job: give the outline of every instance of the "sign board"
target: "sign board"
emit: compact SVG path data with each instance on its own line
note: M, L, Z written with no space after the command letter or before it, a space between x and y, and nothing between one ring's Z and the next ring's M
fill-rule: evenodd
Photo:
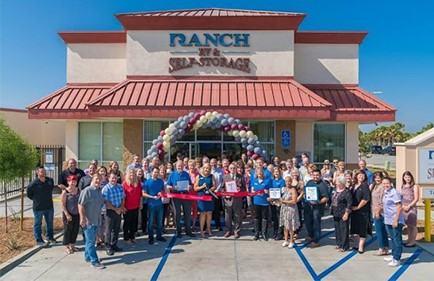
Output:
M45 165L44 163L44 167L47 172L54 172L55 169L54 164L50 163L46 163Z
M46 151L45 154L45 163L54 163L53 158L53 152L51 151Z
M291 145L291 136L289 128L281 131L281 144L282 148L289 148Z
M421 148L419 149L418 150L418 159L419 163L418 168L418 183L421 184L434 184L434 148Z
M422 199L434 199L434 187L423 187Z

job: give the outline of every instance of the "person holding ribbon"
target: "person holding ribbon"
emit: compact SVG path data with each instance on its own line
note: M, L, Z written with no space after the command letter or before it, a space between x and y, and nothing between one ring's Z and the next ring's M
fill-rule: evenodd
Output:
M253 202L255 210L255 217L254 221L255 231L255 235L253 239L256 241L262 239L268 241L267 235L268 213L268 208L269 204L267 200L268 196L268 191L271 187L271 183L270 180L265 178L265 174L264 170L260 167L258 167L255 172L254 178L251 178L251 192L258 192L258 194L253 197Z
M171 173L168 179L167 188L171 193L178 195L187 195L192 184L190 177L186 171L184 171L184 163L179 159L176 163L176 170ZM195 237L191 230L191 201L178 198L173 198L173 203L175 211L175 216L177 232L177 238L182 238L181 225L181 207L183 212L185 225L186 234L191 237Z
M211 166L207 162L201 169L201 173L196 177L195 181L194 190L196 191L198 196L210 196L215 191L216 187L216 183L214 177L211 173ZM197 201L198 210L200 213L200 219L199 217L200 225L200 233L202 238L205 238L204 229L206 223L207 234L211 236L211 225L212 213L214 209L214 204L212 200L208 201L202 200Z
M242 223L242 217L243 197L231 196L225 196L224 198L225 214L226 232L224 236L226 238L230 237L233 228L234 234L234 238L237 239L240 237L240 231ZM239 192L246 192L246 185L245 180L243 175L237 173L237 168L236 163L231 163L229 166L229 174L224 176L225 191L228 192L238 193ZM234 217L234 228L232 218Z
M197 162L192 159L188 161L188 169L187 173L189 174L193 187L195 184L196 179L199 175L200 174L197 167L196 166ZM192 217L192 231L195 232L196 230L196 222L198 215L198 205L197 201L193 200L191 201ZM193 188L189 190L189 194L196 195L197 195L197 193L194 188Z

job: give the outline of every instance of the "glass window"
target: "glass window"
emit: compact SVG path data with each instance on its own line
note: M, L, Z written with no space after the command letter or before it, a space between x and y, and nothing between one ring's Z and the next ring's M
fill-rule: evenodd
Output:
M102 143L101 136L101 122L79 122L79 160L84 161L89 161L93 159L101 160L101 147Z
M161 131L161 130L165 129L169 126L169 122L167 121L144 121L144 142L148 141L152 142L154 139L158 137Z
M275 137L274 136L274 121L250 121L249 123L249 127L252 132L258 136L258 140L262 142L274 142Z
M199 128L197 131L197 140L210 141L221 141L222 137L221 138L222 132L216 129L206 128Z
M338 124L316 123L314 126L314 162L319 163L323 162L326 159L331 160L335 158L340 159L345 159L345 124Z
M102 159L106 161L121 160L123 155L122 151L123 147L123 123L117 122L104 122L103 125L103 152Z

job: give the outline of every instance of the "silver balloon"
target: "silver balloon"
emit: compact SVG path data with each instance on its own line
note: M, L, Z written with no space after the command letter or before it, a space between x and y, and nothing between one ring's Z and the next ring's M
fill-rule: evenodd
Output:
M188 115L189 118L195 117L194 116L195 113L194 112L190 112Z
M248 143L250 144L254 144L255 142L256 141L252 138L248 138Z
M230 115L226 113L226 114L223 115L225 119L227 119L231 116Z
M248 139L244 137L241 138L241 143L246 144L244 143L248 143Z
M242 143L242 146L245 150L247 148L248 144L246 143Z
M215 117L217 117L217 119L221 121L224 117L223 118L223 114L219 114Z
M173 127L175 128L172 128L170 132L171 132L171 135L175 135L179 132L178 131L177 127Z
M241 124L241 121L239 119L235 119L234 122L237 124Z
M216 116L215 116L214 115L211 119L211 121L214 125L218 120Z
M238 142L242 141L241 140L241 137L237 136L236 138L235 136L235 141Z
M218 122L215 124L215 126L217 129L221 128L222 125L220 121L216 121Z
M228 125L228 123L227 119L222 119L221 121L221 125L224 126Z
M187 115L183 117L183 121L188 122L191 117Z
M235 119L232 117L230 117L226 120L228 120L228 124L234 124Z
M183 129L185 129L187 126L187 122L183 121L180 123L180 127Z
M180 122L183 120L183 117L181 117L183 116L179 117L177 121Z
M253 151L254 149L255 148L251 145L247 145L246 149L249 151Z
M259 154L262 152L261 148L259 147L255 147L254 149L254 153Z
M159 142L157 141L159 140L155 139L152 141L153 145L155 145Z
M160 134L160 137L159 135L157 139L158 141L159 142L163 142L163 138Z
M182 127L181 129L178 129L178 136L181 137L184 135L185 131Z

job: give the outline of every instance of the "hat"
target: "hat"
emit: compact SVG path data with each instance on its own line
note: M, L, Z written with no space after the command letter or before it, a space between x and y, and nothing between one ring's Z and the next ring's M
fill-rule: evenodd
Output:
M67 181L73 181L71 180L77 181L78 179L79 178L75 175L70 175L67 177Z
M329 160L325 160L324 163L326 165L330 164L330 161Z

